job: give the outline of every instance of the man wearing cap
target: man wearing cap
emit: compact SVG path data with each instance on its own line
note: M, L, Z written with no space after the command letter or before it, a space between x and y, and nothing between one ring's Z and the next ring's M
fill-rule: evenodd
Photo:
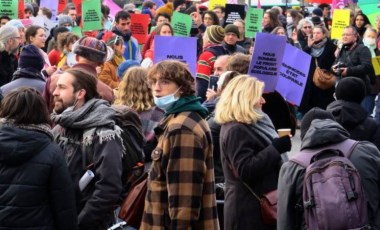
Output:
M72 68L76 69L80 69L85 72L96 78L97 78L97 73L96 68L102 64L106 61L108 52L106 44L102 41L95 38L85 36L78 40L75 46L73 46L73 51L76 55L76 64ZM47 80L43 95L48 104L49 111L52 111L53 101L52 94L56 87L56 83L60 74L61 73L54 74ZM104 83L100 81L97 81L97 90L101 98L111 103L113 102L114 98L112 89Z
M17 52L20 45L21 39L19 31L16 27L9 25L5 25L0 28L0 87L10 82L12 78L14 72L17 68L17 60L15 54Z
M206 93L208 86L209 78L212 73L214 69L214 63L218 56L225 55L229 53L221 44L223 41L225 33L224 29L221 26L213 25L208 27L203 35L203 51L200 55L197 64L197 73L196 78L197 92L197 96L201 97L203 102L206 98Z
M240 39L240 34L239 29L236 25L232 24L228 24L224 29L225 30L225 34L224 38L223 47L227 50L230 55L236 52L246 53L246 50L241 46L237 44L239 37Z

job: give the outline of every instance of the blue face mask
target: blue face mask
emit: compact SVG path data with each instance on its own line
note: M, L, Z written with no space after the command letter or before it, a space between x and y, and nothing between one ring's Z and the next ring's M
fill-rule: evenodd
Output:
M166 111L168 109L180 98L176 98L175 95L179 90L179 88L177 91L172 94L166 95L167 96L158 97L154 97L154 102L156 105L158 107Z
M68 26L66 27L71 33L72 29L72 26Z

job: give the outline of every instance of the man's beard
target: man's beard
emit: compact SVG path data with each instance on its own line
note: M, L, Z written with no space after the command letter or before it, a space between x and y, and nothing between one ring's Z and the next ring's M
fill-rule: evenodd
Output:
M68 108L72 106L73 106L76 101L76 99L74 95L72 99L69 103L65 103L60 99L54 100L54 109L53 109L55 113L60 114L66 110ZM59 102L59 106L57 106L56 102Z

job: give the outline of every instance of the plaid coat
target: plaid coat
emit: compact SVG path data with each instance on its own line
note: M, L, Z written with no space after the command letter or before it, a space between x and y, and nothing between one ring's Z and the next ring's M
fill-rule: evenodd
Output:
M148 179L148 187L142 223L140 229L193 229L200 230L205 229L210 230L219 228L216 207L216 202L214 186L213 157L213 148L210 130L205 120L196 112L182 112L176 115L170 115L163 120L155 130L158 140L158 144L152 153L152 164Z

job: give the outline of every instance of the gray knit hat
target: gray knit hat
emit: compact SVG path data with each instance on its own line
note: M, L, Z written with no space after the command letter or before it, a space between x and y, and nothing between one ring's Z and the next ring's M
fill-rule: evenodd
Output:
M236 25L232 24L227 24L229 25L226 25L224 29L226 34L228 33L232 33L236 34L238 38L240 37L240 33L238 27Z
M58 22L58 26L63 26L64 24L68 24L72 25L73 23L73 22L70 16L66 15L63 15L59 16Z
M220 26L216 25L212 25L207 27L206 32L208 38L211 43L218 44L222 43L224 39L225 34L225 30Z

